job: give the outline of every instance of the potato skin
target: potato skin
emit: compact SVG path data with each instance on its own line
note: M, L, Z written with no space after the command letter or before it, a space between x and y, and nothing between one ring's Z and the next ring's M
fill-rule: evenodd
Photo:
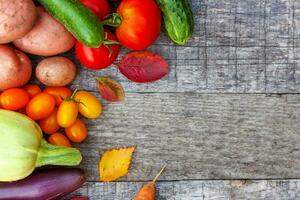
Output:
M47 86L64 86L69 84L75 79L76 75L76 67L74 63L68 59L64 57L60 57L56 56L57 57L53 57L47 58L41 61L36 68L36 76L40 82L41 82Z
M0 45L0 91L3 91L9 88L18 87L25 85L30 79L32 72L32 64L28 57L23 53L10 47L7 45Z
M43 56L53 56L58 54L63 53L69 50L73 47L75 43L75 39L72 35L66 28L50 15L41 7L37 7L39 17L35 25L31 31L22 38L18 39L13 42L16 47L25 52L32 54Z
M37 11L35 6L32 0L0 0L0 44L8 43L20 38L27 34L32 28L37 18Z

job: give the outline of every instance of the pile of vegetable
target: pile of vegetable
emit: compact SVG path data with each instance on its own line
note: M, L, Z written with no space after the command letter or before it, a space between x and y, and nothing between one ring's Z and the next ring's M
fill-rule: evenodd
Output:
M156 41L160 34L162 23L171 40L178 45L183 45L187 43L193 33L193 16L187 0L123 0L119 2L114 1L115 12L108 0L4 0L0 0L0 180L0 199L58 199L70 193L80 187L85 182L85 176L82 170L75 168L67 168L35 170L36 168L49 165L68 166L78 166L82 159L80 151L72 147L72 143L82 143L88 136L88 131L83 118L90 119L96 119L100 117L102 112L102 106L100 101L94 94L79 88L72 91L69 86L76 78L77 72L76 65L62 54L69 51L74 47L77 59L85 67L92 70L99 70L112 66L117 67L121 73L130 81L138 83L148 83L160 80L168 74L169 66L166 60L159 55L145 50ZM128 173L132 156L137 147L108 149L102 156L99 162L99 168L100 180L106 182L114 181ZM110 102L124 101L125 93L121 85L116 81L107 77L95 77L99 92L103 99ZM144 186L134 199L151 200L155 198L155 180ZM116 63L121 46L133 50ZM32 63L26 53L44 57L35 67ZM41 84L29 83L37 79ZM41 190L36 188L46 188Z

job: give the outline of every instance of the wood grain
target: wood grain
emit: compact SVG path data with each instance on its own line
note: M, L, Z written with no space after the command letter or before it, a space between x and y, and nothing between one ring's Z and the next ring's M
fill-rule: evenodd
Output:
M151 46L149 50L162 55L167 59L171 67L171 72L165 79L154 84L138 85L127 81L114 67L98 72L94 72L80 68L80 73L73 86L92 90L96 89L94 78L99 75L108 76L115 78L120 81L128 92L186 92L211 93L300 93L300 8L300 1L284 0L271 1L265 0L191 0L195 21L195 32L189 43L184 46L175 46L163 32L155 45ZM74 52L66 55L75 60ZM123 49L120 57L129 50Z
M135 181L148 181L164 163L168 163L168 168L161 178L162 182L158 184L159 192L157 200L204 200L252 199L289 200L300 199L300 180L260 180L236 181L232 180L200 181L198 179L277 179L300 178L300 122L300 1L288 0L191 0L195 21L195 31L189 43L184 46L175 46L164 33L149 50L162 55L171 65L171 73L161 81L151 84L136 84L128 81L113 67L100 71L89 71L82 67L75 58L74 50L64 55L72 59L78 66L79 74L72 87L96 91L95 76L109 76L121 82L127 92L126 102L118 104L104 104L103 118L88 122L89 134L87 141L79 146L84 154L82 167L86 170L89 182L75 194L86 196L93 200L130 200L141 183ZM92 182L98 180L98 159L106 148L137 145L137 150L135 154L130 172L121 182L108 184ZM120 57L130 50L122 49ZM41 58L33 57L35 65Z
M102 118L95 120L88 120L89 134L88 140L80 145L84 158L82 166L87 172L89 181L97 181L99 176L98 171L98 159L105 149L133 145L137 145L137 149L129 175L120 180L133 181L145 181L154 175L164 163L168 163L168 169L161 178L164 180L226 179L300 178L300 146L299 142L300 138L300 100L299 95L286 95L232 94L154 93L127 93L126 102L118 104L105 104Z
M166 182L159 182L157 186L158 191L156 200L293 200L300 199L300 180L274 180L244 181L240 180L228 181L217 180L219 181L188 181ZM89 196L91 200L131 200L137 190L141 187L142 183L137 182L131 183L133 182L126 183L119 182L110 184L96 183L88 183L82 188L70 196Z

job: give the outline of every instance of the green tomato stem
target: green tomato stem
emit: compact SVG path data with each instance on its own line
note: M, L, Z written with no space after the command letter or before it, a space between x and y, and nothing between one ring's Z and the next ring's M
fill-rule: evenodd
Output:
M46 165L70 166L75 166L79 165L82 159L82 156L79 150L72 148L52 145L48 143L43 139L42 138L41 145L41 146L39 150L36 163L36 167L40 167Z
M109 15L102 23L104 25L115 27L119 27L121 25L122 21L122 17L117 13L113 13Z

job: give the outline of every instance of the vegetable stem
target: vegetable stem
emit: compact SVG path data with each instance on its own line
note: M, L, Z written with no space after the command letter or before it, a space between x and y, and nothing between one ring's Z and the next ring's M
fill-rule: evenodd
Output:
M108 16L102 23L104 25L115 27L119 27L121 25L122 21L122 17L120 15L116 13L113 13L109 15Z
M152 183L155 183L165 169L167 165L168 164L165 164L160 171L153 180Z
M82 159L82 155L81 155L80 151L74 148L70 148L59 146L52 145L48 143L43 139L41 142L41 146L39 150L37 158L36 167L40 167L45 165L49 165L70 166L74 166L79 165Z

